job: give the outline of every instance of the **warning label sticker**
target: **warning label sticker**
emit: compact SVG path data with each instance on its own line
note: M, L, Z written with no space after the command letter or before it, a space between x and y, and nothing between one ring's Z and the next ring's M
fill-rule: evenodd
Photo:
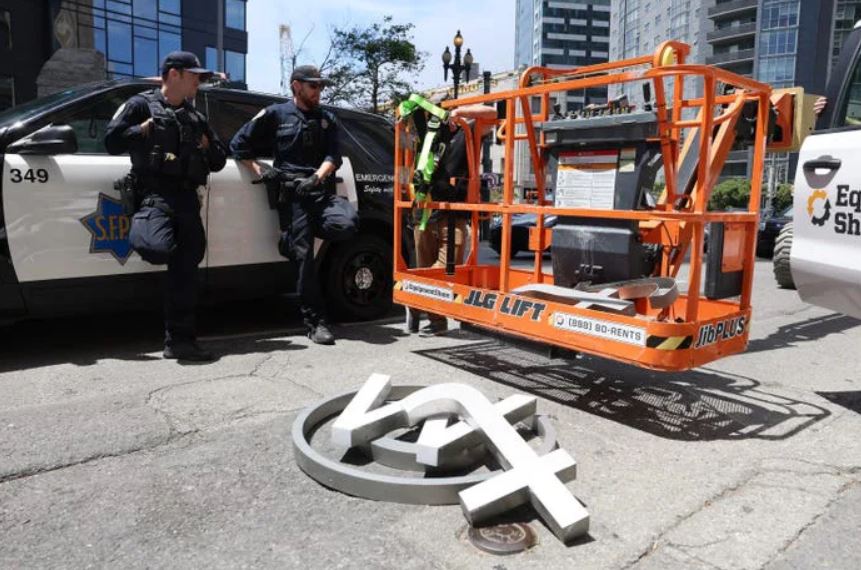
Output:
M560 154L558 165L555 196L555 207L562 207L596 209L613 209L615 198L615 185L620 152L612 150L610 151L568 151Z
M404 292L422 296L438 300L442 300L452 302L455 298L455 294L453 290L434 286L412 281L406 280L402 282L401 287Z
M577 333L638 346L646 346L646 329L612 322L559 312L554 312L551 317L550 324L556 328Z

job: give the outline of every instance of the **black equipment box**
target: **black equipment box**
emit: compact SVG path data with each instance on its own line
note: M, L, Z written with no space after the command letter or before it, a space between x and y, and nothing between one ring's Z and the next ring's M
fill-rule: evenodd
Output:
M538 126L545 134L548 156L548 172L556 207L619 210L648 209L656 173L662 165L659 143L647 140L657 134L657 122L654 112L634 113L548 121ZM561 216L553 230L552 259L555 285L571 287L584 280L595 284L639 278L651 274L656 256L654 249L641 244L638 221Z

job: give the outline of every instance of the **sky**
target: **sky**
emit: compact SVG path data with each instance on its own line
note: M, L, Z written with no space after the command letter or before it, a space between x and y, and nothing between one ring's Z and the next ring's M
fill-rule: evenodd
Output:
M415 79L416 87L423 89L443 84L442 54L447 44L453 52L452 39L459 28L464 38L464 49L469 48L482 71L500 72L512 69L514 58L514 26L515 0L422 0L413 2L399 0L247 0L248 51L246 76L250 90L277 93L280 89L280 54L279 25L285 24L291 27L295 48L308 35L298 63L320 64L327 51L331 29L367 25L381 21L383 16L391 15L397 24L414 23L413 40L419 50L427 53L425 69Z

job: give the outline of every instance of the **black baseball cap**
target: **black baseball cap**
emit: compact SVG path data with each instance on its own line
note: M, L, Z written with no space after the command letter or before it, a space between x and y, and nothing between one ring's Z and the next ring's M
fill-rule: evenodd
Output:
M175 51L168 54L165 58L162 64L162 75L171 69L182 70L201 75L206 77L200 77L204 80L213 75L213 71L203 68L197 56L191 52L181 51Z
M312 65L303 65L295 67L291 75L291 82L295 80L312 83L318 83L324 85L329 84L329 80L322 77L319 69Z

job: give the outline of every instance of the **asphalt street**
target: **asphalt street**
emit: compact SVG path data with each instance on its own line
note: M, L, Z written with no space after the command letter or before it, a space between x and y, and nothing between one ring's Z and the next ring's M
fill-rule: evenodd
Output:
M768 261L757 261L752 329L748 351L693 371L674 374L651 372L595 358L555 359L460 330L429 339L405 334L398 312L379 322L336 326L336 347L315 346L300 334L298 313L289 299L239 304L206 311L200 324L208 345L222 355L214 364L186 365L161 359L159 315L134 313L104 317L23 323L4 329L0 368L0 568L534 568L855 569L861 567L858 533L861 523L861 321L802 304L794 292L776 288ZM322 399L357 388L374 372L390 375L394 384L465 383L496 399L520 392L537 396L539 412L550 417L561 445L578 460L577 478L567 486L591 512L590 534L568 545L559 542L531 509L519 509L511 518L528 523L539 535L536 547L505 558L481 552L465 539L466 522L459 506L421 506L365 500L322 487L297 468L290 429L300 411Z

